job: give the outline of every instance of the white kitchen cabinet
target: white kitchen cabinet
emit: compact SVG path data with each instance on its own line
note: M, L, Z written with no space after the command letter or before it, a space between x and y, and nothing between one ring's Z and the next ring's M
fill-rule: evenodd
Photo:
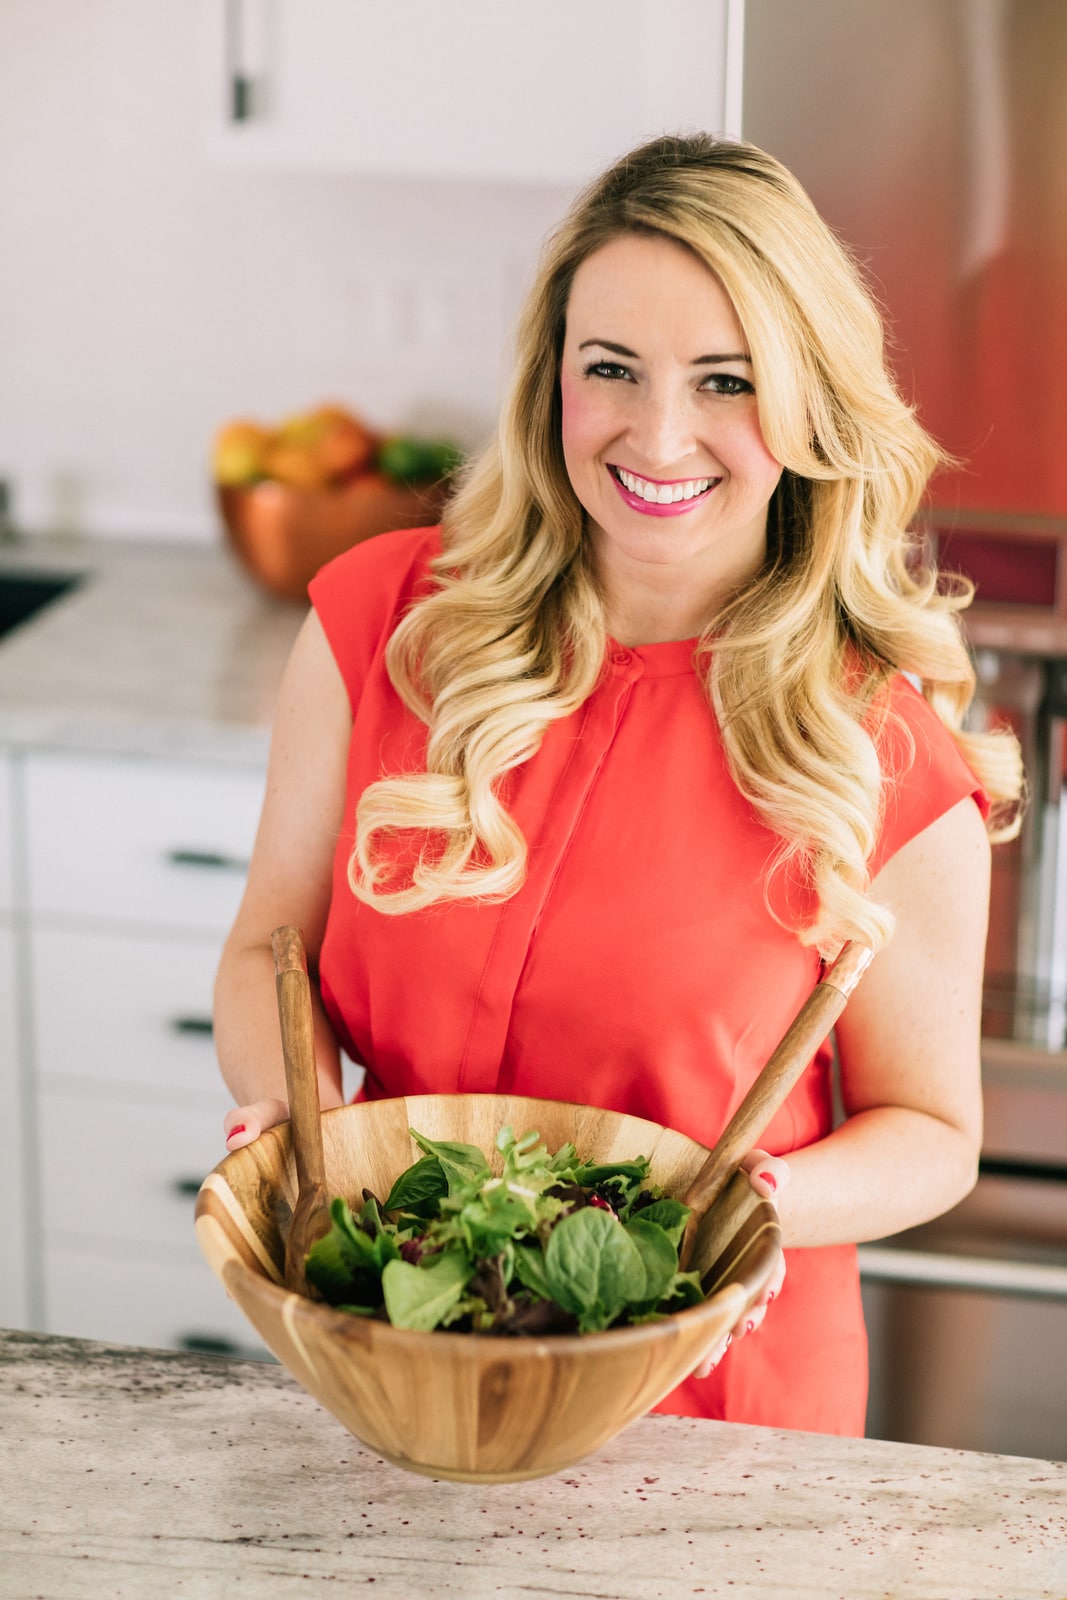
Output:
M32 936L32 990L35 1021L37 1078L42 1090L83 1092L95 1085L113 1095L128 1092L145 1104L202 1103L216 1106L225 1099L211 1037L212 992L219 951L216 940L183 935L135 936L107 929L47 925L35 927Z
M220 933L227 929L239 904L262 792L261 774L160 760L40 752L29 757L26 765L29 893L35 917L58 916Z
M15 941L13 932L0 914L0 1220L0 1327L26 1328L29 1324L25 1223L23 1102L16 1027Z
M24 862L24 891L15 884L15 913L28 958L28 1035L34 1082L35 1212L25 1228L41 1273L34 1323L49 1332L155 1345L265 1352L253 1331L228 1300L198 1251L193 1225L195 1194L201 1180L222 1155L221 1120L229 1102L215 1060L211 1031L212 988L223 937L239 904L262 797L263 770L170 759L38 749L24 753L15 766L25 838L11 843Z
M0 1219L0 1326L23 1328L28 1326L27 1257L25 1230L24 1095L18 1038L19 1024L13 870L14 866L13 764L9 755L0 750Z
M49 1246L44 1253L45 1276L50 1286L50 1321L68 1337L105 1340L156 1349L171 1348L261 1358L267 1353L246 1318L227 1296L203 1260L162 1260L149 1251L142 1256L131 1250L116 1255L67 1244Z
M739 134L743 0L539 0L535 6L512 0L405 0L401 6L355 0L202 0L204 135L209 154L221 163L354 172L369 176L581 184L642 139L665 130L692 128Z
M14 838L13 797L14 774L12 756L0 748L0 918L12 910L14 903Z

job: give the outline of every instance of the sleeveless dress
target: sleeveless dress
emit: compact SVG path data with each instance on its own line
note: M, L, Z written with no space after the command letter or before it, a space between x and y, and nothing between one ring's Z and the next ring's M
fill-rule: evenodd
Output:
M693 670L693 641L626 648L612 643L601 681L578 713L549 729L537 754L508 777L503 798L529 845L528 871L521 889L504 903L455 902L390 916L358 903L346 882L357 797L378 776L423 768L426 727L402 707L383 665L384 646L398 618L427 586L426 561L440 549L438 529L384 535L348 551L320 571L309 591L352 701L346 804L319 971L325 1007L346 1053L366 1067L363 1098L415 1093L502 1092L587 1103L652 1119L711 1146L819 977L820 963L767 909L764 879L778 843L739 794L728 773L712 711ZM790 1249L784 1288L756 1337L741 1341L707 1380L687 1380L660 1404L659 1411L831 1433L863 1434L868 1358L855 1247ZM976 779L919 693L900 677L889 690L894 713L879 743L887 793L873 871L906 842L968 794L985 804ZM831 1049L822 1048L759 1143L784 1157L831 1131Z

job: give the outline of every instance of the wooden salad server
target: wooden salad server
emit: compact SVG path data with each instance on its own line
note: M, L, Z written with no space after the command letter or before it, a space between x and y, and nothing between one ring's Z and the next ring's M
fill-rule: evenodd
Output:
M273 931L271 941L275 967L277 998L290 1116L290 1134L296 1169L298 1191L286 1241L284 1271L286 1287L300 1294L317 1298L306 1279L305 1260L308 1250L330 1227L329 1204L326 1186L314 1041L313 1015L305 949L300 929L285 925Z
M873 957L873 951L860 943L848 942L827 969L762 1070L682 1198L691 1211L680 1249L680 1266L700 1265L691 1260L703 1219L737 1173L740 1162L752 1150L829 1033ZM705 1259L713 1243L702 1236L700 1255Z

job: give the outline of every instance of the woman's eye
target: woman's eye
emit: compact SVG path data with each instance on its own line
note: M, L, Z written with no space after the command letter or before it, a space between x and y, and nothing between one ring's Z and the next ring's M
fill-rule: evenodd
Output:
M751 394L755 392L753 384L748 380L735 374L725 373L715 373L710 375L701 386L707 392L728 396Z
M617 362L603 361L598 361L589 364L583 370L585 376L595 376L614 381L620 381L629 379L630 375L629 369Z

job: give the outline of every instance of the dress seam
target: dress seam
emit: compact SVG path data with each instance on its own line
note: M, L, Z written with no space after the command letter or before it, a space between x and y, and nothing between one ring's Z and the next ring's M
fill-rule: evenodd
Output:
M507 913L513 902L514 897L500 905L495 926L480 976L464 1043L457 1075L460 1092L465 1092L464 1086L468 1071L470 1052L481 1009L481 1002ZM583 734L590 714L591 702L586 700L582 708L581 721L570 751L553 787L549 807L553 805L579 751ZM540 917L540 911L531 926L531 939ZM558 869L551 874L554 881ZM500 1065L498 1061L497 1074L498 1080Z

